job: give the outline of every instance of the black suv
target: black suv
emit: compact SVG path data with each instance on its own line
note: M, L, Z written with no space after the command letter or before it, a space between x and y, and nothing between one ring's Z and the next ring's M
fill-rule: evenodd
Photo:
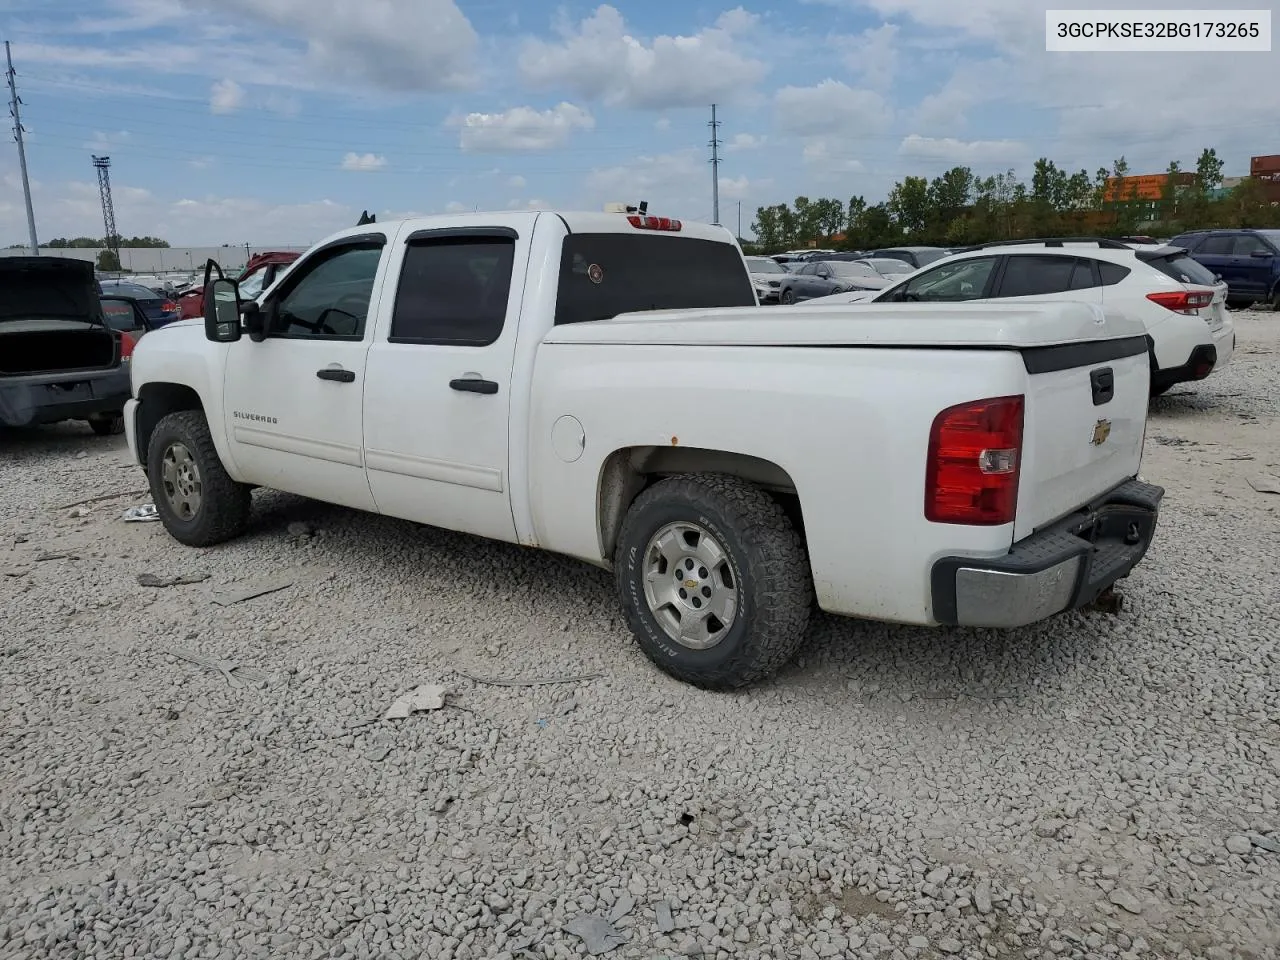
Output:
M1228 285L1228 303L1238 306L1248 306L1256 302L1265 302L1280 310L1280 229L1224 229L1187 232L1176 237L1169 244L1187 249L1194 259L1226 281Z

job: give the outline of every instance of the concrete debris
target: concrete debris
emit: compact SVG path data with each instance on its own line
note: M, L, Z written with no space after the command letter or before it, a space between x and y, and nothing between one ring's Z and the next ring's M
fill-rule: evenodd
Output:
M396 699L384 715L384 719L406 719L414 713L438 710L444 707L447 690L442 686L427 684L418 687L411 692Z

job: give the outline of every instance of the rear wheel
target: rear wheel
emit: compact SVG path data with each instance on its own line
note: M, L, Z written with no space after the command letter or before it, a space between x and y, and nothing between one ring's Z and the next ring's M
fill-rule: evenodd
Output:
M207 422L202 412L189 410L167 415L157 424L148 446L147 471L152 496L159 515L169 533L180 542L190 546L204 547L227 541L241 534L248 523L250 511L250 488L231 479L223 467L213 443Z
M708 689L736 689L771 675L788 662L804 638L814 601L811 573L803 541L781 507L765 491L739 478L710 473L666 479L642 493L628 512L620 535L616 558L617 583L629 625L644 653L664 671L686 682Z

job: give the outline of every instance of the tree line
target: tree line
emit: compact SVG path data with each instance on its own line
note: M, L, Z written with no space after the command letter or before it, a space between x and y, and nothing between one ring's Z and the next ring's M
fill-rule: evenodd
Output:
M1030 184L1020 179L1013 169L987 177L975 176L969 167L957 165L934 179L911 175L896 183L885 201L871 206L862 195L848 199L797 197L794 202L758 208L751 227L757 241L745 244L755 252L772 253L806 246L816 240L820 245L847 250L903 245L958 246L1000 240L1059 235L1131 235L1140 231L1168 236L1191 228L1280 226L1280 207L1269 204L1257 180L1247 178L1222 196L1223 164L1212 147L1203 150L1193 171L1183 171L1177 161L1170 163L1159 200L1139 198L1137 181L1123 156L1091 175L1084 169L1071 173L1044 157L1035 162Z

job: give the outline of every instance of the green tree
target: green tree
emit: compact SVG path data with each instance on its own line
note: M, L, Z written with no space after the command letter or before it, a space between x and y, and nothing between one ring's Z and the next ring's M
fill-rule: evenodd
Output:
M102 272L120 272L122 268L119 256L113 251L109 249L105 249L99 252L97 259L97 269Z
M896 184L889 195L887 206L900 230L910 239L917 239L923 232L928 222L930 203L928 182L924 177L907 176L904 180Z
M928 219L933 225L931 239L945 240L953 223L967 211L972 201L975 180L970 167L958 166L948 170L929 184L929 201L931 209Z
M778 205L757 208L755 219L749 227L755 236L760 247L769 252L779 252L783 247L779 209Z
M1218 158L1214 148L1205 148L1196 162L1196 185L1206 193L1220 187L1223 181L1223 161Z

